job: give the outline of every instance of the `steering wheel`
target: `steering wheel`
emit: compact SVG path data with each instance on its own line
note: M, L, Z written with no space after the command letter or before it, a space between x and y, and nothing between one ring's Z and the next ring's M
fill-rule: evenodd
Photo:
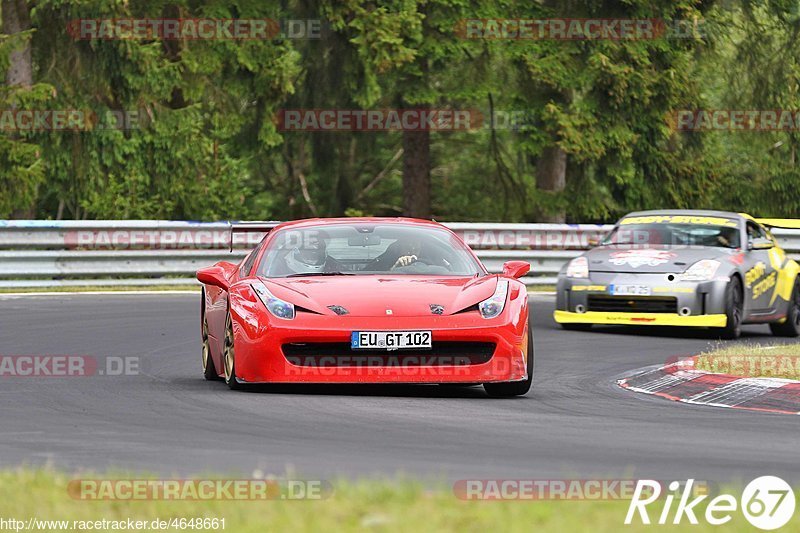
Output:
M433 266L428 263L418 258L415 258L409 263L405 265L399 265L393 266L391 270L393 271L405 269L412 267L416 265L423 265L427 267Z

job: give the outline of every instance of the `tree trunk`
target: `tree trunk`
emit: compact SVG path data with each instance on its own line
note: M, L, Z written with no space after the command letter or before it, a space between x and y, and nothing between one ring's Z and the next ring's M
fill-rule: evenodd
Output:
M355 174L357 142L357 138L351 133L345 136L339 133L337 139L338 155L336 169L338 176L334 193L334 198L335 204L332 211L335 216L344 216L347 209L353 205L354 190L352 181Z
M28 88L32 86L32 59L30 42L11 52L9 68L6 77L7 85L12 86L20 86ZM13 35L30 29L31 25L28 5L25 0L2 0L2 30L5 35Z
M536 184L538 189L550 193L559 193L564 191L566 184L566 176L567 154L558 146L554 144L545 148L542 153L537 162L536 169ZM563 223L567 219L563 209L547 210L540 213L540 222Z
M418 131L403 130L403 216L426 219L431 219L430 140L430 133L426 128ZM420 106L420 109L426 109L430 106Z
M14 49L9 56L9 66L6 76L6 82L8 86L15 86L27 89L33 85L32 72L32 54L29 40L21 47ZM31 29L29 8L25 0L2 0L2 32L7 35L13 35ZM18 219L27 219L34 218L36 211L34 201L33 204L19 206L12 211L11 218ZM17 135L12 133L11 138L16 139Z

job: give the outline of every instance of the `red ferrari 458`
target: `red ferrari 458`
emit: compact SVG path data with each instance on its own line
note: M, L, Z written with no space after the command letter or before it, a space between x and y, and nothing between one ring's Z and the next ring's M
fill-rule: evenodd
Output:
M435 222L392 218L350 218L295 221L268 228L262 225L234 226L233 231L270 231L240 264L221 262L197 272L197 278L203 285L201 311L204 374L207 379L224 379L232 390L254 383L393 383L482 384L489 396L515 396L527 393L532 383L534 356L526 287L517 279L529 271L530 264L519 261L506 262L501 275L490 275L475 255L454 232Z

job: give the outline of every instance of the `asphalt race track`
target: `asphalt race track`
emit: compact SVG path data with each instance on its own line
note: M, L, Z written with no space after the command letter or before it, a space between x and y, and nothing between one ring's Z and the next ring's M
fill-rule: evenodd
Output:
M606 327L586 333L561 331L552 320L553 296L533 296L536 367L534 388L524 399L490 400L481 389L431 386L281 387L241 393L229 391L222 382L206 382L201 375L198 309L200 294L122 295L64 295L54 296L0 296L0 355L77 354L99 357L141 357L143 374L123 377L0 377L0 459L3 467L48 463L64 469L132 469L166 475L186 475L216 472L250 476L254 471L322 478L411 474L428 479L509 478L541 479L638 478L743 481L772 473L794 483L800 482L800 463L797 459L800 417L687 405L631 393L615 387L614 379L633 369L662 363L672 356L694 353L714 342L708 333L673 329L648 332ZM767 327L746 327L744 340L770 340Z

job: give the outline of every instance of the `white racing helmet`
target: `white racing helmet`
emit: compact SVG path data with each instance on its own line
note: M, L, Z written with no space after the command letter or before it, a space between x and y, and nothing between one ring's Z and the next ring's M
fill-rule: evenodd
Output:
M326 260L325 262L326 257L324 253L321 255L321 259L315 259L303 253L299 248L295 248L285 256L285 260L287 267L296 273L322 272L325 266Z

